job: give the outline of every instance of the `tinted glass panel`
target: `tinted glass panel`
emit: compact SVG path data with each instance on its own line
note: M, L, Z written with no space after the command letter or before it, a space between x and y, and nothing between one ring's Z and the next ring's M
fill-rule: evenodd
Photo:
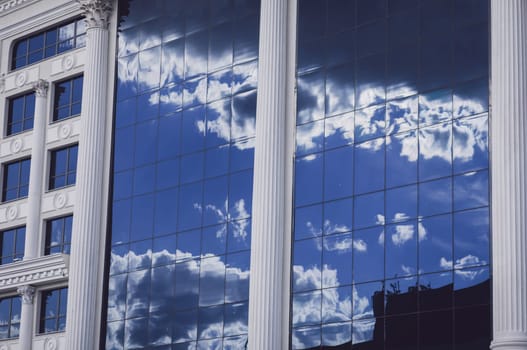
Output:
M298 0L298 17L296 83L297 93L294 174L293 242L292 246L291 349L447 349L488 347L490 342L490 323L489 264L490 260L488 114L488 1L414 0Z
M116 93L111 243L106 348L205 349L242 349L247 341L252 192L252 176L255 124L259 2L251 0L191 1L161 1L132 0L119 2L119 24Z

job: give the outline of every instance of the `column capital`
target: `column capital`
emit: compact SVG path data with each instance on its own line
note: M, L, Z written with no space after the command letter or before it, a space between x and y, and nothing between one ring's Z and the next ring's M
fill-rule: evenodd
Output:
M39 80L33 83L33 88L35 91L36 95L42 97L46 97L48 92L49 84L48 82L42 79L39 79Z
M17 289L18 294L22 297L23 304L33 304L33 301L35 293L35 287L28 285L24 285L26 286L22 286Z
M76 0L80 5L81 10L82 10L85 17L86 24L88 29L93 28L107 28L109 18L113 9L113 0Z

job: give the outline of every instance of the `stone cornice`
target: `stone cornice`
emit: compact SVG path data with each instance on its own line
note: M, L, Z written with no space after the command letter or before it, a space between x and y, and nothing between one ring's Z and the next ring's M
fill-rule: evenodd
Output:
M44 284L64 281L68 278L69 256L64 254L54 254L33 259L21 261L0 266L0 293L12 290L22 286L28 285L37 286Z
M35 1L36 0L6 0L2 1L0 0L0 16L2 16L14 10L18 7L23 4L28 3Z

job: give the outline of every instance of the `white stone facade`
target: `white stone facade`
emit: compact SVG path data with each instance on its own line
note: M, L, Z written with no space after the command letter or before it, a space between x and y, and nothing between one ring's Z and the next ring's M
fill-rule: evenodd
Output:
M73 214L77 207L78 185L72 185L52 190L48 189L50 158L51 151L66 146L80 144L82 125L86 113L83 108L81 115L53 122L54 84L83 74L86 66L86 47L76 48L15 70L10 68L13 45L16 40L70 20L82 17L84 12L78 2L66 0L52 1L24 0L0 1L0 107L2 111L3 125L0 140L0 164L23 158L31 158L29 196L0 204L0 231L26 225L24 260L0 266L0 297L21 295L22 305L19 337L0 341L0 350L66 349L66 332L38 334L41 292L70 285L70 256L62 254L44 255L46 220ZM33 129L7 136L5 132L9 98L36 91L36 107ZM99 189L97 193L100 211L95 214L101 223L100 232L104 232L108 180L109 158L109 141L102 133L96 143L101 143ZM92 312L99 314L90 321L92 330L99 330L103 264L99 267L83 262L83 266L93 270L97 287L91 288L96 305L90 305ZM97 254L96 261L104 261L104 239L95 237L93 251ZM111 131L111 118L102 118L100 127ZM111 85L112 68L108 68L104 74L105 82ZM112 55L107 46L101 51L106 59ZM90 334L96 344L98 334ZM106 102L100 107L106 111ZM102 169L106 169L104 179ZM113 37L109 42L114 43Z

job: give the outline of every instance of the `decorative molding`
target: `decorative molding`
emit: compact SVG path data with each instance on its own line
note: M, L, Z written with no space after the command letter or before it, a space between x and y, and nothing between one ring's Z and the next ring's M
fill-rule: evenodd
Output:
M45 342L44 343L44 349L47 350L57 350L58 348L58 344L56 338L46 338Z
M83 12L85 16L85 20L88 28L107 28L108 24L109 18L113 9L113 0L76 0L80 5L80 7Z
M76 186L72 186L68 186L62 189L47 192L42 195L41 202L41 213L45 214L48 213L54 213L51 215L56 215L56 210L65 210L73 207L75 203L75 198Z
M66 280L68 278L69 256L62 254L56 254L13 263L0 266L0 293L30 284L36 286L48 283L59 282Z
M33 88L35 91L36 95L42 97L46 97L48 92L49 84L48 82L42 79L40 79L33 83Z
M13 10L20 5L27 2L29 2L32 0L9 0L0 3L0 15L2 15L9 10Z
M23 285L25 286L18 287L17 290L18 294L22 297L22 302L25 304L33 304L34 297L36 288L30 285Z
M8 220L11 221L15 220L18 216L18 207L15 205L8 207L7 210L6 215Z
M64 71L68 71L72 69L73 68L75 64L75 60L73 55L68 55L62 59L62 67Z
M66 139L71 136L72 130L73 129L70 123L61 126L59 130L59 135L61 139Z
M26 67L21 70L19 70L2 75L2 77L4 80L4 93L19 89L24 88L29 84L38 80L40 76L40 65L31 65L33 66Z
M18 73L15 79L16 86L19 87L23 86L26 82L27 78L27 74L25 71Z
M63 209L67 201L66 197L64 193L58 193L54 198L54 205L56 209Z
M10 148L11 152L15 154L20 152L23 147L23 141L21 138L17 138L13 140L12 139L10 146Z
M5 89L5 78L1 77L3 78L0 78L0 93L3 93ZM0 349L1 350L1 347Z

